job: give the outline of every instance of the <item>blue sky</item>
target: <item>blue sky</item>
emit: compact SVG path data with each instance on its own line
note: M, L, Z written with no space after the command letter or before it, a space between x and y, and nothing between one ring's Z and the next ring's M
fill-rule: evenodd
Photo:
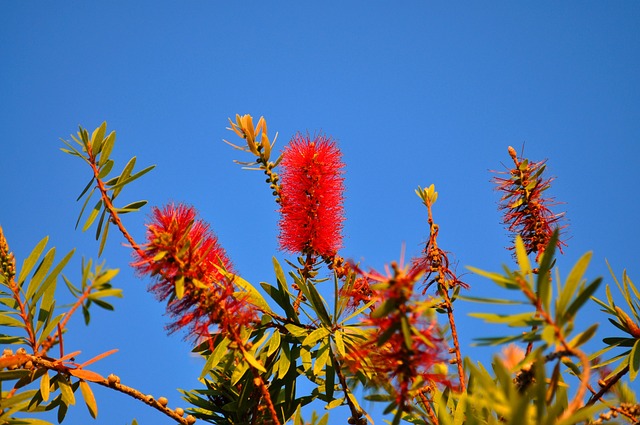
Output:
M271 256L277 254L277 208L260 174L240 170L231 160L242 158L220 140L236 137L226 130L227 118L239 113L266 116L271 133L278 131L281 148L296 131L325 132L337 139L347 162L345 247L341 254L377 268L399 257L403 243L409 255L417 254L427 235L426 212L413 190L434 183L440 195L433 214L441 227L439 240L464 273L467 265L493 270L513 261L505 248L510 242L501 224L489 171L510 163L506 147L511 145L533 160L548 158L548 174L558 177L549 193L561 202L568 219L568 246L558 264L563 275L586 250L595 252L588 276L608 276L605 258L619 275L625 267L633 279L640 279L637 182L640 153L640 5L636 2L461 2L452 4L425 2L195 2L5 2L0 3L0 144L0 178L3 183L0 224L20 262L45 234L61 253L78 246L75 260L65 274L76 279L81 256L95 257L98 249L90 234L72 231L80 206L74 201L90 177L83 163L59 152L60 143L81 125L93 129L105 120L119 134L114 155L123 164L134 154L141 165L157 164L155 171L127 189L122 201L147 199L152 206L179 200L195 205L216 232L239 271L249 282L272 281ZM97 365L99 373L118 373L124 382L180 405L176 388L194 388L201 364L178 335L165 336L163 309L145 290L147 284L129 270L130 254L114 231L104 254L107 265L123 269L115 284L126 292L113 313L95 312L91 328L77 322L64 341L69 349L80 349L87 358L116 347L121 351ZM169 423L163 416L122 396L96 389L100 410L97 424ZM484 307L459 305L457 312L465 347L482 326L464 313ZM471 296L492 294L493 284L467 273ZM138 241L143 239L145 213L126 217L126 224ZM85 423L90 417L80 405L69 412L69 424Z

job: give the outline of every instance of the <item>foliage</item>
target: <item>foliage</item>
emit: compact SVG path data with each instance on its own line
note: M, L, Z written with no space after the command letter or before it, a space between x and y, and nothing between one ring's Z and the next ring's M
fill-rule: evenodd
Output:
M153 165L134 172L136 157L128 161L119 175L112 175L115 132L108 133L105 122L90 134L82 126L62 150L85 161L92 175L77 200L82 202L76 226L85 231L93 228L101 255L111 226L116 226L134 252L133 268L154 282L150 287L174 320L168 330L186 329L203 361L200 388L181 391L189 409L169 409L166 397L154 398L121 383L114 373L105 378L87 367L116 351L114 349L78 364L79 352L65 353L64 340L70 317L80 309L88 326L94 306L112 311L111 298L122 294L111 285L119 271L83 258L79 284L61 274L74 255L73 250L56 262L56 248L47 249L48 237L39 242L19 268L0 227L0 340L5 348L0 361L0 423L46 425L39 412L55 410L60 423L79 393L93 418L99 411L91 388L98 384L137 399L179 423L327 425L332 408L349 409L349 424L373 423L356 394L382 404L392 424L547 424L610 423L613 418L632 424L640 422L640 404L627 383L636 381L640 370L640 292L624 272L620 283L612 272L613 281L625 304L616 305L610 284L606 286L606 300L593 298L603 279L585 279L591 253L582 256L564 280L554 267L557 251L565 245L561 235L563 215L550 212L551 200L543 195L553 180L543 176L545 162L529 162L508 148L515 167L494 180L503 194L504 225L516 235L513 247L517 266L494 272L469 267L475 273L492 281L508 295L503 298L478 297L449 267L448 253L438 246L439 227L435 222L433 208L438 196L433 185L415 190L427 209L429 237L420 257L391 263L384 272L366 270L340 256L344 193L341 156L336 144L327 136L296 135L276 160L272 161L275 139L271 142L264 117L254 126L251 115L237 116L230 129L244 141L242 145L227 143L253 157L239 164L263 172L280 210L280 248L293 256L281 262L273 256L273 271L257 286L237 275L223 248L192 207L177 204L154 208L145 243L135 242L120 216L142 209L146 200L115 206L123 189L151 170ZM470 302L493 306L492 310L471 314L488 323L508 327L500 336L481 335L477 344L504 348L488 367L461 352L454 312L455 302ZM621 333L606 337L599 352L584 352L585 344L593 339L599 323L584 325L578 313L592 301ZM59 306L61 280L75 301L69 306ZM327 412L321 416L304 408L314 401L324 403ZM302 380L311 383L313 391L300 393ZM501 311L506 304L520 309L513 314Z

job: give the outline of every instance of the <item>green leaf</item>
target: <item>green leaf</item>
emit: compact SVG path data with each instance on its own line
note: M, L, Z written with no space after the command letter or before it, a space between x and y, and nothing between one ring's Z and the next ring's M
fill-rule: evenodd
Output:
M271 356L273 354L280 348L281 340L281 336L279 330L275 329L270 339L267 354L267 356Z
M526 250L524 243L520 235L516 235L515 248L517 261L520 267L520 270L523 276L523 277L529 275L532 269Z
M113 191L112 199L115 199L118 195L123 187L128 184L141 177L153 169L156 165L151 165L140 171L132 175L125 174L125 170L129 172L132 170L127 170L125 169L118 179L116 183L108 189ZM135 164L135 157L132 159ZM126 175L128 177L122 177Z
M88 383L80 379L79 385L83 398L91 415L94 419L97 418L98 410L96 402L95 397Z
M216 346L211 355L209 355L201 373L200 378L201 379L209 372L217 367L219 363L222 359L228 352L228 348L230 341L226 338L219 342Z
M458 298L461 300L473 302L484 303L494 304L517 305L528 304L528 302L513 300L502 299L492 298L477 297L464 295L460 295Z
M588 328L583 332L579 334L571 340L568 344L571 348L576 348L580 346L585 343L593 337L598 327L598 323L595 323Z
M346 356L345 344L344 343L342 333L339 329L333 333L334 340L338 354L342 357Z
M99 246L98 255L100 257L105 247L108 236L109 227L111 223L111 220L107 220L106 224L104 228Z
M121 208L117 208L117 212L121 214L124 214L137 211L145 205L147 204L147 200L141 200L139 201L133 202Z
M633 347L629 356L629 372L630 370L629 376L631 383L635 380L640 370L640 339L637 339Z
M92 134L91 140L92 154L94 158L99 154L102 147L103 140L106 133L106 122L103 122L100 127L96 128Z
M282 351L278 363L278 379L283 379L286 375L289 370L291 363L291 355L289 345L286 343L282 345Z
M75 229L77 229L80 221L89 202L92 197L93 193L95 192L96 188L94 187L86 198L85 202L84 202L79 214L77 220L76 219Z
M538 325L544 322L542 319L536 316L536 312L524 312L526 313L510 314L480 313L470 313L469 315L473 317L477 317L482 319L489 323L503 323L513 327L529 326Z
M102 199L100 199L96 204L90 214L84 225L82 230L83 232L87 230L95 220L101 210L102 206Z
M71 386L67 380L67 377L59 373L57 376L57 381L60 391L62 398L63 403L67 405L75 405L75 398Z
M114 160L107 160L105 164L100 169L100 171L98 177L99 179L103 179L110 173L112 169L114 164Z
M55 247L49 250L45 255L29 283L25 296L28 302L32 301L31 299L34 294L48 272L53 262L55 255Z
M75 252L75 248L66 254L63 258L55 267L41 286L37 290L33 298L37 300L44 295L42 305L49 305L49 303L55 290L55 283L59 274L64 268L67 264ZM48 289L53 288L50 290Z
M488 272L474 267L468 266L467 268L474 273L484 277L488 278L493 281L500 286L507 289L515 289L519 291L520 287L514 280L504 276L502 274L493 272Z
M321 328L316 329L307 336L302 343L302 345L310 349L314 347L318 341L327 337L330 333L329 329L323 327L319 327Z
M40 241L24 261L22 265L18 280L18 285L22 286L22 284L25 280L27 276L34 266L36 262L42 253L48 241L48 236Z
M583 290L579 293L575 300L570 304L565 313L563 318L565 322L572 320L575 315L580 308L586 303L595 292L599 286L602 281L602 278L597 278L591 283Z
M248 295L247 300L252 304L258 307L263 311L267 313L272 312L268 304L264 298L256 288L238 275L230 273L220 266L216 265L217 268L226 278L231 279L234 285L246 291L243 295Z
M377 319L385 317L398 306L398 300L392 298L387 299L371 313L370 317L373 319Z
M42 343L46 338L48 336L52 334L56 328L58 324L64 316L64 312L48 322L46 326L43 330L38 338L38 343Z
M42 400L45 401L49 400L49 391L51 387L51 382L49 379L49 372L50 371L46 370L40 379L40 393L42 396Z
M566 306L568 305L580 283L591 259L592 253L587 251L576 263L569 274L561 291L560 294L557 307L559 315L564 314Z
M80 200L83 196L89 189L92 185L94 181L94 177L92 177L79 196L77 197L76 202Z
M304 294L309 300L314 310L318 316L325 326L331 326L332 324L330 317L325 307L324 301L318 292L314 284L312 283L307 284L306 282L300 281L299 282L300 287Z
M111 281L119 272L119 269L109 269L104 272L99 274L99 275L96 279L93 284L94 287L99 287L106 283Z
M330 352L329 348L329 344L323 344L318 351L315 362L313 368L313 374L317 376L321 374L327 364L329 357Z
M101 167L108 161L115 143L116 134L115 131L112 131L103 142L100 159L98 165Z
M264 367L254 356L254 355L247 351L243 352L244 357L251 366L261 372L266 373L266 369Z

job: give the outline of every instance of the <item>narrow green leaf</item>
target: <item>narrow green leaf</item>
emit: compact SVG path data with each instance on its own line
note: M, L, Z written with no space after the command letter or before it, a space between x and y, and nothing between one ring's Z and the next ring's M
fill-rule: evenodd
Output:
M633 347L629 356L629 376L631 383L635 380L640 370L640 339L637 339Z
M325 327L321 327L316 329L312 332L303 340L302 345L310 349L314 347L318 341L327 337L330 333L329 329Z
M254 356L254 355L249 352L245 351L243 354L244 357L251 366L261 372L266 373L266 369L264 367Z
M216 346L214 350L208 357L203 368L199 380L205 377L208 373L216 368L222 359L228 352L228 348L230 341L226 338L219 342Z
M114 146L116 135L115 131L112 131L107 137L104 141L103 144L100 159L98 165L102 167L109 159L111 153Z
M313 283L309 283L311 284L306 285L308 296L311 302L314 309L325 326L331 326L332 322L326 309L323 298L321 297Z
M114 190L114 194L113 197L115 198L121 189L126 185L136 180L155 168L155 165L151 165L125 179L120 178L117 184L110 188L110 190Z
M77 196L76 202L80 200L83 196L89 189L92 185L94 181L94 177L91 178L91 179L85 187L78 197Z
M114 160L109 160L105 162L105 163L100 169L98 177L99 179L103 179L110 173L112 169L114 164Z
M75 398L71 386L67 380L67 377L61 374L57 374L57 381L61 394L63 402L68 405L75 405Z
M64 313L63 313L54 318L48 322L38 338L38 342L39 344L43 342L46 338L48 336L54 333L54 331L56 328L58 324L64 316Z
M40 393L42 396L42 400L45 401L49 400L49 390L51 387L51 383L49 379L49 372L50 371L46 370L40 379Z
M559 315L564 314L566 308L573 296L581 281L590 261L592 254L591 252L586 252L576 263L569 274L566 280L559 297L557 308L559 312Z
M75 252L75 248L66 254L61 261L57 264L43 283L37 290L34 296L34 299L39 299L44 293L43 305L47 305L50 303L45 300L48 300L50 296L49 293L53 293L55 289L55 283L60 273L64 268L67 264ZM54 290L50 291L48 290L53 286Z
M278 363L278 379L283 379L289 370L291 363L291 355L288 343L286 343L282 345L282 351Z
M345 357L346 355L345 345L343 340L342 331L338 330L333 334L333 335L336 348L338 353L341 357Z
M500 299L494 298L489 298L470 296L464 295L460 295L458 298L461 300L480 303L498 304L513 305L517 305L528 304L528 302L521 301L515 300Z
M100 211L102 207L102 199L100 199L94 207L84 225L82 230L83 232L87 230L95 220L100 212Z
M264 298L256 288L248 282L238 275L230 273L220 266L216 265L219 271L226 277L233 280L231 281L238 287L244 290L247 295L248 295L247 300L264 311L265 312L272 312L268 304Z
M504 276L499 273L485 271L474 267L468 266L467 268L474 273L484 277L488 278L498 285L507 289L518 290L521 288L514 280Z
M517 261L520 267L520 270L523 276L528 276L531 272L531 266L526 250L524 243L520 235L516 235L515 248Z
M93 393L88 383L84 380L80 380L79 385L83 398L91 416L95 419L97 418L98 410L97 404Z
M43 259L40 263L36 271L30 281L25 295L27 302L32 302L32 297L44 279L46 275L49 271L53 263L55 255L55 246L46 253Z
M123 214L124 214L137 211L145 205L147 204L147 200L143 200L139 201L133 202L121 208L118 208L118 213Z
M271 356L273 354L280 348L281 340L281 336L279 330L275 329L270 339L267 354L267 356Z
M106 133L106 122L103 122L99 127L94 130L92 134L91 141L92 154L94 158L98 156L102 147L103 140Z
M598 327L598 323L595 323L588 328L583 332L579 334L571 340L568 344L571 348L576 348L582 345L588 341L594 336L596 331Z
M24 261L22 265L18 280L18 286L19 284L21 287L27 276L34 266L36 262L42 253L48 241L48 236L47 236L41 240L31 252L27 258Z
M398 300L391 298L387 299L371 313L371 319L377 319L385 317L398 306Z
M324 369L327 364L329 357L330 352L329 348L329 344L324 344L319 348L313 368L313 374L317 376L321 375L321 373Z
M109 269L105 271L99 274L99 275L92 285L95 287L99 287L104 284L109 282L119 273L119 269Z
M102 233L101 241L100 241L98 253L98 257L100 257L105 247L108 236L108 233L111 222L111 220L107 220L106 224Z
M301 346L300 349L300 357L302 361L303 370L308 372L311 368L312 364L311 358L311 354L309 350L304 347L306 346Z
M252 354L247 351L246 350L243 354L245 359L253 368L258 370L263 373L266 373L267 371L257 359Z
M81 209L77 219L76 221L75 228L77 230L80 221L89 202L92 197L93 193L94 193L96 188L94 187L86 198Z
M565 322L572 320L575 315L580 308L586 303L595 292L599 286L602 281L602 278L597 278L591 283L583 290L579 293L575 300L570 304L565 313L563 317Z

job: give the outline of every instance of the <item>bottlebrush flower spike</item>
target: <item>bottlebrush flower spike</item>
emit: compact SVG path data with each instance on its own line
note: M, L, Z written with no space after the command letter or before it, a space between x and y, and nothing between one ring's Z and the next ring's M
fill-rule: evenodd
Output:
M147 240L144 251L136 252L137 260L133 265L140 274L153 276L157 281L150 288L160 301L168 300L167 311L175 321L168 326L170 333L187 326L191 337L205 337L209 335L209 327L214 324L227 331L248 324L254 320L256 315L249 303L234 296L235 289L232 281L220 269L232 272L232 265L216 237L210 230L208 225L197 217L195 209L187 206L170 204L161 209L153 208L152 222L147 225Z
M334 257L341 245L344 216L343 203L344 186L343 171L344 165L341 160L341 153L332 139L324 136L318 136L311 140L309 136L297 133L284 150L282 160L280 210L281 214L279 242L282 249L289 252L320 256L324 258Z
M497 190L504 193L500 201L500 209L504 211L503 222L514 235L520 235L523 240L528 254L537 253L536 260L543 253L555 229L560 229L565 226L559 226L560 220L564 217L564 213L554 214L548 207L553 204L553 198L543 198L543 192L550 188L553 178L542 178L546 161L530 162L526 159L519 159L514 148L509 146L509 153L516 167L509 170L510 178L495 177L494 181L497 185ZM557 245L562 253L562 247L567 245L559 239Z

